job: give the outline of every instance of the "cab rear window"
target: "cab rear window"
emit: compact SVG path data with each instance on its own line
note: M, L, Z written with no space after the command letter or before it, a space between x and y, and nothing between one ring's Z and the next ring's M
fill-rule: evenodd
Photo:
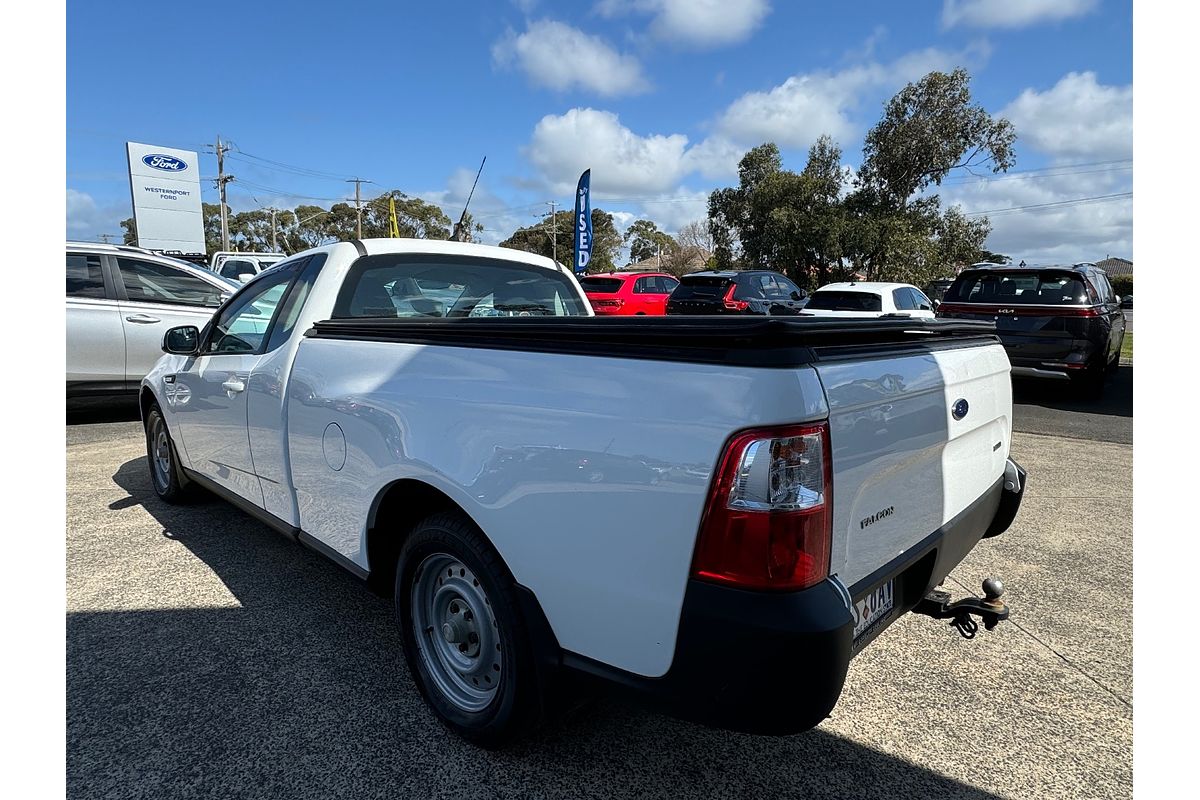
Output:
M944 298L946 302L1015 305L1077 305L1090 303L1089 293L1083 280L1073 273L1053 272L987 272L961 275L950 288Z
M364 318L586 316L587 311L577 290L563 273L517 262L478 257L405 254L388 254L362 257L351 267L334 308L333 318Z

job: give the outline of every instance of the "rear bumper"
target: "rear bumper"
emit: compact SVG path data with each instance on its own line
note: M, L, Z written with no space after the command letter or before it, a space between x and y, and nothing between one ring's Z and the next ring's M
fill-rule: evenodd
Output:
M894 561L848 589L835 576L801 592L773 593L747 591L691 580L687 585L672 667L661 679L633 675L573 654L565 655L565 664L624 685L675 716L723 728L751 733L781 735L796 733L815 726L828 716L839 698L851 658L937 585L985 535L997 535L1008 527L1016 513L1024 487L1023 469L1016 492L1007 491L1004 477L961 514ZM894 581L895 608L854 642L852 604L888 578Z

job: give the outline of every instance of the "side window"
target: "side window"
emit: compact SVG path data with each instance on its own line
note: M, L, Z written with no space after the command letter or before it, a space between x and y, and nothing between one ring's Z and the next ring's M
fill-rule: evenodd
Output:
M204 352L211 354L239 354L261 352L268 329L290 281L295 275L295 270L285 269L257 281L224 309L215 320Z
M801 294L799 288L787 278L780 277L776 279L781 291L787 299L791 299L793 293L798 295Z
M911 288L908 291L917 309L922 310L933 310L932 303L927 296L918 290Z
M221 276L233 280L237 280L240 274L256 274L258 270L255 267L254 263L245 259L228 259L223 264L220 271Z
M910 293L907 288L899 288L892 291L896 310L916 310L916 306Z
M1111 303L1115 301L1115 296L1106 274L1101 272L1096 272L1096 281L1100 294L1101 302L1106 303Z
M220 306L222 290L202 279L173 266L158 263L118 257L118 270L129 300L140 302L207 307Z
M66 296L71 297L100 298L106 298L103 277L103 273L100 257L95 255L77 254L67 253L66 258Z
M680 281L674 278L664 277L660 277L663 287L663 292L668 294L672 293L680 285Z
M282 307L271 330L266 350L271 352L289 338L298 320L299 316L319 272L326 258L323 253L304 259L296 264L295 270L299 272L299 276L285 296ZM292 271L286 266L283 271Z
M765 294L763 293L761 280L756 276L750 276L739 279L735 279L737 287L734 294L734 298L743 300L750 299L765 299Z
M639 294L644 293L652 293L656 291L654 284L655 278L651 277L641 277L636 280L632 291Z

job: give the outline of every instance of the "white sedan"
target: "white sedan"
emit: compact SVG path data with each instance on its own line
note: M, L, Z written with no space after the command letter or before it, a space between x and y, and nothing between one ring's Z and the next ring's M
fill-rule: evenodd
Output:
M876 318L888 315L898 315L930 319L935 317L933 304L926 295L914 286L901 283L873 282L843 282L828 284L820 288L810 296L803 313L812 316Z

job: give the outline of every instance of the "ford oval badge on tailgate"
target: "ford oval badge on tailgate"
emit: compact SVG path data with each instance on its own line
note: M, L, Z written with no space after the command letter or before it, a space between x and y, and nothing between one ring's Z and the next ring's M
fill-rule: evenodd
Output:
M961 420L968 414L969 408L968 402L964 399L960 398L954 404L952 408L952 415L955 420Z

